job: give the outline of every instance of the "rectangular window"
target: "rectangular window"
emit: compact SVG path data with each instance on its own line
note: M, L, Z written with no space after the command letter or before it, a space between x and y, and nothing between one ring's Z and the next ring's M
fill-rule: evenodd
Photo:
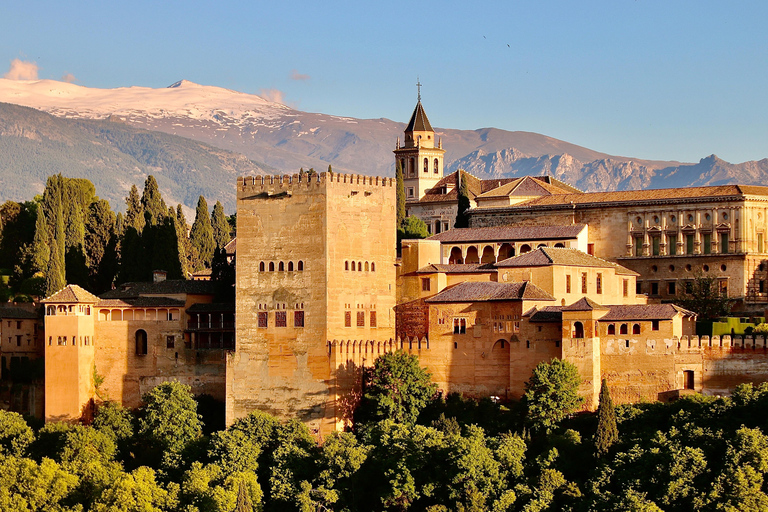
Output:
M654 331L658 331L659 329L659 320L652 320L652 330Z
M376 311L371 311L370 314L370 327L374 328L377 327L377 318Z
M286 311L276 311L275 314L275 327L287 327L287 316Z
M515 321L513 324L513 332L518 333L520 328L520 323L519 321Z
M21 329L21 321L17 321L16 323L16 327L17 329Z
M686 281L685 284L685 293L690 294L694 293L693 292L693 282L691 281Z
M694 235L692 234L687 234L686 237L686 254L694 254Z
M602 294L602 273L597 273L596 280L596 293L598 294Z
M724 254L728 254L729 252L729 234L727 233L721 233L719 234L720 238L720 252Z
M414 188L410 187L407 189L407 193L409 198L413 198L414 196Z
M268 313L266 312L259 312L258 315L258 327L261 328L266 328L268 324Z
M642 248L643 242L643 238L641 237L635 237L635 256L641 256L643 255Z
M422 291L430 291L430 278L422 278Z
M757 252L762 253L763 251L763 233L758 233L757 236Z
M442 231L448 231L449 229L449 225L448 221L444 221Z
M638 295L642 294L642 281L636 281L636 295Z
M571 275L566 275L566 293L571 293Z
M705 254L710 254L711 252L711 234L705 234L703 243L704 243L703 252Z
M594 243L588 243L587 248L587 253L590 255L594 256Z
M294 327L304 327L304 311L295 311L294 314Z
M357 327L365 327L365 312L363 311L359 311L357 312L357 316L356 323Z
M668 283L668 295L676 295L676 283L673 281Z
M166 336L166 345L168 349L173 349L175 346L175 336L171 335L167 335L169 336ZM87 337L86 339L86 346L87 344Z
M655 296L659 294L658 282L652 282L651 285L651 295Z
M656 236L652 237L652 247L653 255L655 256L659 256L660 254L660 242L661 238L659 236Z
M351 327L351 311L345 311L345 327Z
M623 282L623 295L624 297L628 297L628 291L629 285L628 287L629 281L628 279L624 279Z
M667 239L668 241L668 254L671 255L676 255L677 253L677 236L675 235L668 235Z
M582 281L582 293L586 294L587 292L587 273L582 273L582 277L581 275Z
M454 334L465 334L466 332L466 319L464 318L455 318L454 321Z
M759 283L759 293L764 293L765 291L765 280L760 280Z
M17 346L19 346L20 348L21 344L21 335L18 335L16 336Z
M728 296L728 281L726 280L722 280L720 281L719 282L719 293L724 296Z

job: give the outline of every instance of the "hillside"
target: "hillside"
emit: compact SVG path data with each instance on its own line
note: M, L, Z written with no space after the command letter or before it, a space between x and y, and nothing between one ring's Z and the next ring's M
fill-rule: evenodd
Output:
M0 102L0 199L25 200L42 191L47 177L59 172L67 176L87 178L93 182L100 196L109 200L115 209L123 211L125 198L132 184L141 187L147 175L151 174L155 176L167 201L171 204L181 203L190 208L195 208L199 194L213 200L220 200L227 211L233 211L235 200L233 189L236 175L262 174L271 168L253 162L244 156L174 135L137 129L125 123L103 120L80 120L62 119L34 109Z

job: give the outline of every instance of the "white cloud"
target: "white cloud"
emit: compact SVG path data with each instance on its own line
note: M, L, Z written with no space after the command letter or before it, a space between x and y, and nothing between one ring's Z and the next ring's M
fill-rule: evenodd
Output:
M261 89L259 92L259 96L269 101L277 103L284 104L284 94L282 91L275 89Z
M292 80L303 81L307 81L311 79L310 75L304 74L299 73L295 68L291 73L290 77Z
M34 62L23 61L17 58L12 60L9 71L4 76L4 78L15 80L38 80L38 65Z
M71 73L66 73L61 77L61 81L68 83L73 83L77 80L75 76Z

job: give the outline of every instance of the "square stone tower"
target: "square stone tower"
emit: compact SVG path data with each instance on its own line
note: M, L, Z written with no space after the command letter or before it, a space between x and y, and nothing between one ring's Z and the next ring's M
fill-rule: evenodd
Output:
M236 350L227 361L226 415L229 424L255 410L262 410L284 418L298 417L317 433L324 434L341 427L349 417L359 381L360 366L371 364L376 356L371 347L393 340L395 324L395 181L390 178L323 173L312 176L280 176L239 178L237 185L237 201ZM340 362L336 348L343 343L357 348L359 358Z

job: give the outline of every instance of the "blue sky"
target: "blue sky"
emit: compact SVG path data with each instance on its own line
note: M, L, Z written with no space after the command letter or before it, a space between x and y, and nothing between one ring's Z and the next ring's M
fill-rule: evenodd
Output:
M36 63L39 78L59 79L68 74L80 85L103 88L134 85L162 87L181 79L253 93L266 93L302 110L365 118L385 117L406 123L415 103L417 75L423 84L422 100L434 126L467 129L487 127L536 132L611 154L649 159L694 161L713 153L731 162L768 158L768 1L741 2L616 0L612 1L400 2L142 2L3 2L0 7L0 76L9 71L13 59Z

